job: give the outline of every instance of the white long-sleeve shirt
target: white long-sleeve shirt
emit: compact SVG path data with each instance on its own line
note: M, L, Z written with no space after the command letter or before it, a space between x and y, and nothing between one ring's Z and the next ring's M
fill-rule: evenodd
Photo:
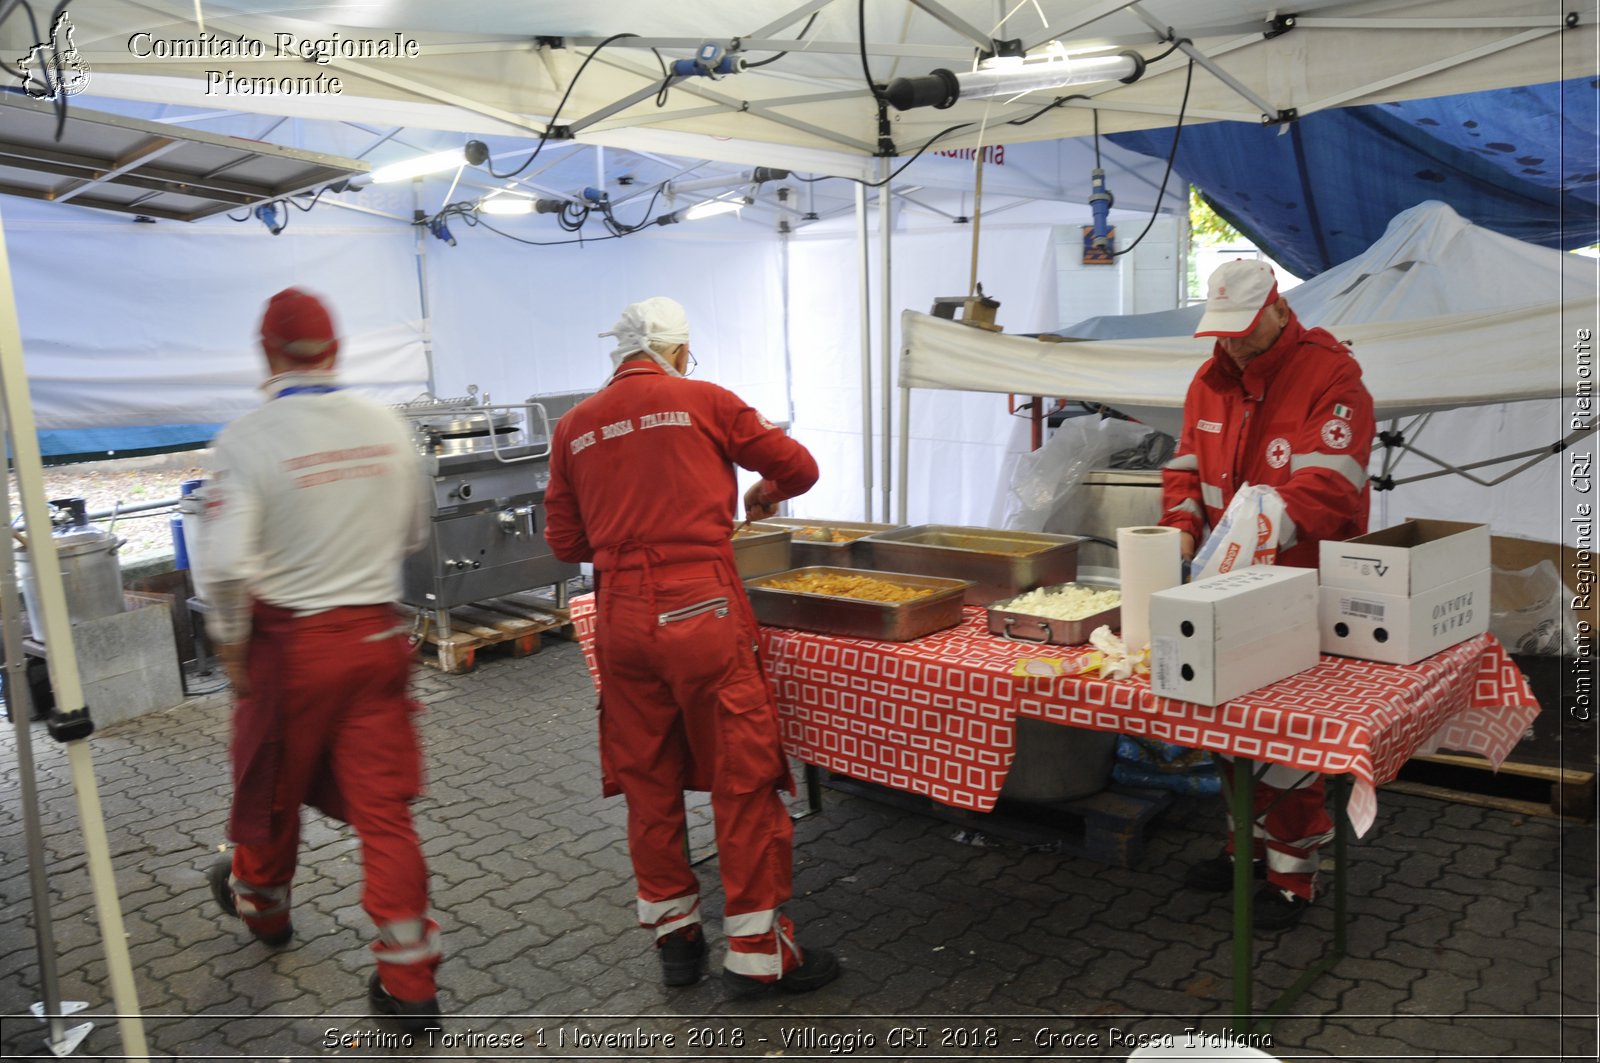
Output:
M280 373L263 386L268 402L231 423L216 437L214 471L208 484L202 526L205 545L202 594L211 605L207 628L216 642L237 642L249 636L252 599L307 615L346 605L374 605L399 599L403 557L425 544L427 517L423 474L410 432L400 415L339 387L331 372Z

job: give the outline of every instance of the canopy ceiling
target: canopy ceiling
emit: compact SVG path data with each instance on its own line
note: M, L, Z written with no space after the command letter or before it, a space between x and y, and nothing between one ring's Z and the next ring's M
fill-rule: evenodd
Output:
M977 0L852 3L848 0L708 0L670 5L651 0L437 3L420 0L341 0L320 4L211 0L102 0L70 6L75 38L93 93L191 106L371 121L478 133L543 134L550 121L580 141L695 158L781 166L810 173L871 174L880 146L878 114L863 74L863 61L878 82L937 68L970 69L977 44L1013 40L1030 49L1059 38L1074 52L1133 48L1152 61L1137 83L1079 86L1081 96L1040 115L1059 89L1008 100L964 100L947 110L889 111L886 133L902 158L956 125L937 145L952 147L1081 136L1098 124L1106 132L1171 125L1182 107L1188 56L1197 55L1185 120L1273 121L1344 106L1544 82L1552 69L1594 70L1595 34L1565 29L1562 9L1543 0L1302 0L1291 25L1268 21L1282 8L1262 0L1046 0L1016 4ZM737 47L750 61L776 61L719 80L683 79L659 102L663 60L687 58L706 40ZM415 42L414 53L394 58L330 58L326 64L278 56L278 43L384 41ZM337 76L342 90L269 95L228 92L207 70L244 78ZM24 54L33 44L26 20L13 16L0 27L3 54ZM214 55L241 40L262 42L263 58ZM197 48L213 52L182 59L158 54ZM1193 42L1169 54L1168 37Z

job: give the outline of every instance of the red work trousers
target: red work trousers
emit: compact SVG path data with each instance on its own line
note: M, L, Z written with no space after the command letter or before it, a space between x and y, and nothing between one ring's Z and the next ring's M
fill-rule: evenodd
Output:
M1332 837L1333 825L1325 806L1325 782L1320 774L1272 764L1254 786L1253 859L1265 859L1268 883L1308 900L1314 899L1320 846ZM1230 757L1220 757L1225 797L1232 793L1234 765ZM1226 852L1234 852L1233 822L1230 810Z
M353 826L361 843L364 909L380 930L379 973L390 992L404 1001L433 997L433 970L438 960L437 929L428 918L427 870L408 806L421 787L420 749L412 718L417 707L407 692L411 663L405 623L391 606L343 607L299 618L286 610L257 604L247 659L251 693L236 704L232 750L235 790L229 834L237 842L232 866L236 893L247 903L251 894L280 900L285 923L289 885L296 871L301 806L308 803ZM409 960L398 965L385 955Z
M601 575L596 644L602 687L600 735L603 770L627 798L630 854L637 879L640 923L661 936L699 922L699 885L687 857L684 789L710 790L725 906L729 969L763 980L773 980L800 962L790 923L778 910L792 890L792 824L779 790L790 782L778 729L777 711L755 655L756 627L740 582L725 561L667 563Z

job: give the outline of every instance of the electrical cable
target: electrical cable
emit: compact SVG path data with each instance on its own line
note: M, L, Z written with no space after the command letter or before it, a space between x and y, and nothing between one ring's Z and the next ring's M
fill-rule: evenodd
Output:
M871 74L865 43L866 30L865 25L865 0L858 0L858 42L863 72L867 85L872 94L875 101L882 103L884 90L874 80Z
M1151 216L1144 229L1134 241L1126 248L1112 252L1112 257L1116 258L1131 252L1149 232L1158 216L1167 185L1173 170L1175 159L1179 144L1192 84L1192 75L1195 64L1192 57L1188 64L1184 91L1163 178L1153 207Z
M768 65L787 55L790 51L784 50L766 59L756 62L750 62L746 63L746 69L752 69ZM819 12L814 12L797 35L796 40L803 40L818 16Z
M517 169L506 173L499 173L494 170L491 162L485 161L485 170L493 177L500 179L515 177L524 171L538 156L556 128L559 117L579 80L589 64L604 47L620 39L639 36L633 33L618 33L605 39L595 46L588 55L573 76L532 153Z
M61 140L67 115L67 95L63 83L57 83L56 74L62 67L60 47L54 29L68 5L69 0L60 0L51 13L48 23L50 30L49 47L54 66L41 61L38 76L46 91L42 97L26 92L26 83L32 79L24 67L19 66L13 73L24 82L24 93L32 98L49 100L58 117L54 139ZM17 4L26 14L32 36L38 49L42 51L46 42L40 34L35 14L28 0L17 0Z

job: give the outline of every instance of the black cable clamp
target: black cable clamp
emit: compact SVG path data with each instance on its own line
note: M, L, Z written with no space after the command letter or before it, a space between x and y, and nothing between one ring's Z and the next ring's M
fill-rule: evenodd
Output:
M1011 57L1022 58L1026 56L1026 50L1020 37L1013 39L991 39L989 49L977 49L977 58L981 61L997 57Z
M1374 476L1369 478L1371 481L1375 490L1380 491L1386 491L1394 489L1396 485L1392 476L1387 474L1382 476Z
M47 729L52 738L63 744L89 737L95 729L87 705L77 710L65 713L57 711L51 712L47 720Z
M1285 125L1298 120L1299 116L1297 108L1286 108L1280 110L1274 115L1262 114L1261 119L1262 125Z
M1378 434L1379 441L1386 447L1399 447L1404 445L1405 441L1404 433L1397 430L1391 431L1380 431Z
M1297 24L1298 15L1293 14L1275 16L1270 22L1271 28L1263 32L1263 38L1269 40L1287 33L1294 29Z
M878 125L878 149L876 154L880 157L896 157L899 153L892 137L892 126L888 116L888 102L884 90L885 86L874 85L875 102L877 107Z

